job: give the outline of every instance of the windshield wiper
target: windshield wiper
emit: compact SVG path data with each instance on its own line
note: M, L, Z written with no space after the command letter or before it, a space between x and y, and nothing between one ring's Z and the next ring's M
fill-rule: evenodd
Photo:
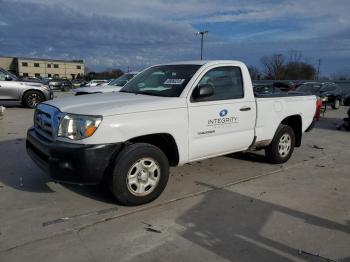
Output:
M148 92L144 91L138 91L140 92L135 92L135 94L147 95L152 96L161 96L162 98L162 95Z
M163 95L152 93L144 91L132 92L134 91L125 90L121 90L118 92L132 93L137 95L138 94L142 95L157 96L163 97Z

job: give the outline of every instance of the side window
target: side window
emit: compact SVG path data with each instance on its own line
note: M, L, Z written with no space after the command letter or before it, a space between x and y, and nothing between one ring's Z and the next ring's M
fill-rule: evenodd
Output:
M207 72L200 81L198 85L205 85L209 84L213 87L214 93L213 95L205 99L199 101L213 101L222 100L237 99L245 97L244 96L243 83L241 71L239 67L229 66L231 67L221 67L215 68Z

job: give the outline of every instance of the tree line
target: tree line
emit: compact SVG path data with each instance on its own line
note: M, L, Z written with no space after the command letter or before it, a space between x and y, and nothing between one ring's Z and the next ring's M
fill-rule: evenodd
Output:
M319 69L304 60L301 52L295 51L290 51L287 56L283 54L274 54L270 56L265 56L260 59L262 66L262 72L257 67L253 66L248 67L250 73L253 80L314 80L319 78Z

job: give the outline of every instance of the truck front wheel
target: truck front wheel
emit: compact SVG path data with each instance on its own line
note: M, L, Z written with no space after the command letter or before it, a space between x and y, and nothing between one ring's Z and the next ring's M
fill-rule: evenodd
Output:
M277 164L283 163L287 162L290 158L293 152L295 144L295 135L293 130L290 126L284 125L280 125L280 126L277 130L275 135L271 143L265 150L266 155L267 159L270 163Z
M150 144L142 143L137 143L128 146L120 152L115 161L111 176L110 188L112 193L120 204L129 205L138 205L150 202L157 198L163 191L167 184L169 176L169 164L166 155L158 148Z

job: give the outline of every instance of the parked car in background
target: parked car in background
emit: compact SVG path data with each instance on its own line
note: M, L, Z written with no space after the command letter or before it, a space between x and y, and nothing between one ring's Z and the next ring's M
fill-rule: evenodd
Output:
M72 87L72 83L67 79L52 79L52 80L48 82L48 84L52 90L56 90L67 91L71 89Z
M342 99L342 90L339 86L334 83L327 82L323 83L319 82L305 82L296 88L296 91L300 92L304 92L308 93L313 94L321 98L324 104L329 105L334 109L339 109Z
M343 105L346 106L350 106L350 93L346 93L345 95L344 93L343 100Z
M19 80L16 76L5 70L0 68L0 101L13 102L20 102L25 106L31 108L35 108L39 103L53 98L53 93L49 86L45 85L42 83L31 82L27 82Z
M76 79L71 81L73 87L80 87L85 86L88 82L84 80L80 80Z
M118 78L112 81L107 85L101 85L94 87L85 87L74 89L73 92L77 95L94 94L98 93L117 92L131 79L136 75L139 73L137 72L131 72L125 74Z
M97 86L104 86L109 85L113 80L114 82L115 78L111 79L110 79L106 82L100 84Z
M253 88L255 93L258 94L271 94L279 92L286 92L293 91L294 89L294 85L292 82L290 83L277 82L262 84L261 85L259 80L259 82L254 81L253 84Z
M131 72L123 74L123 75L118 78L115 79L108 84L111 86L118 86L122 87L130 80L139 73L139 72L134 71L136 72Z
M36 77L23 77L19 79L24 82L31 82L40 83L44 83L44 80L42 79L40 79Z
M255 84L253 84L253 89L255 94L272 94L276 92L275 87L274 89L273 85Z
M100 85L104 83L108 83L108 80L92 80L85 85L87 87L92 87Z

